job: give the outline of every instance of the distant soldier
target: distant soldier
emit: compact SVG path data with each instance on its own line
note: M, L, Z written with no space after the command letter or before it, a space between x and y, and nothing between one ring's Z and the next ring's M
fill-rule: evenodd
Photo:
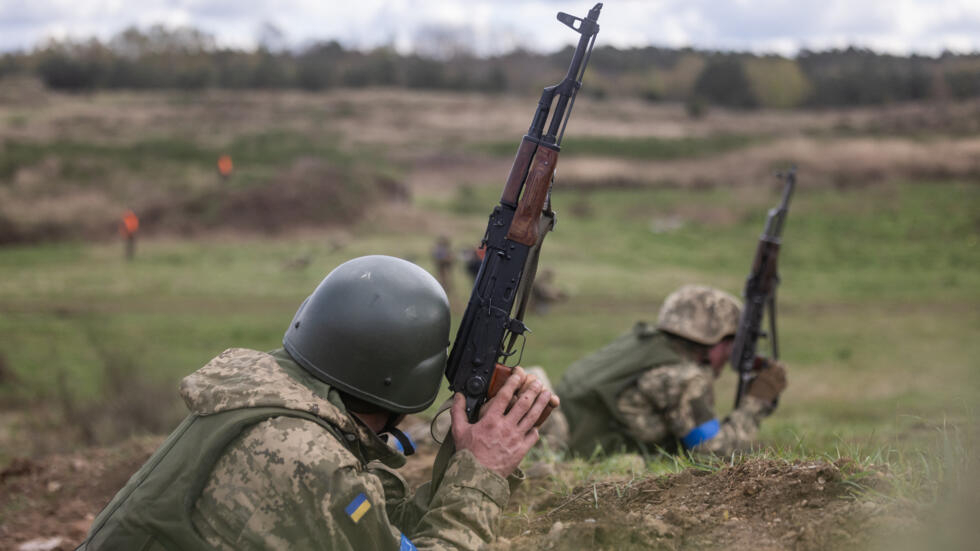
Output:
M444 235L438 237L434 246L431 252L438 279L448 296L452 297L452 267L454 263L454 259L449 238Z
M713 382L729 359L734 335L738 326L741 303L728 293L705 286L686 285L667 297L660 311L656 327L640 322L629 332L593 354L572 364L557 387L562 409L570 425L570 450L581 455L590 455L599 445L605 451L677 451L679 446L687 450L725 454L749 447L756 435L761 421L774 410L778 396L786 387L786 370L782 364L759 361L758 371L739 407L720 422L715 413Z
M413 493L396 470L413 450L411 442L397 427L407 414L425 410L436 398L446 367L450 322L449 302L436 280L423 269L407 261L385 256L368 256L351 260L334 269L302 304L284 334L283 347L268 353L238 348L228 349L182 381L180 392L191 413L98 516L80 550L132 550L479 549L493 541L500 516L519 477L510 476L539 435L533 425L553 397L541 384L517 368L497 395L485 405L478 423L468 423L462 395L456 394L451 413L455 449L437 485L426 484Z
M127 260L132 260L135 254L135 247L136 235L139 229L139 220L136 214L131 210L126 210L120 221L119 229L120 233L124 240L124 255Z

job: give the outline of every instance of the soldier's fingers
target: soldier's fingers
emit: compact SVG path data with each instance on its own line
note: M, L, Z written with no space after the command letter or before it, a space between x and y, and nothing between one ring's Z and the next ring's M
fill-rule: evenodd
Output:
M532 406L537 398L543 391L543 386L539 381L535 380L534 382L520 393L517 400L506 415L516 426Z
M536 427L530 431L526 433L522 441L522 446L525 453L532 448L539 438L539 431Z
M517 375L521 377L521 383L519 389L524 387L523 386L527 383L529 376L525 370L520 366L515 366L512 370L512 375ZM519 390L514 392L515 394L519 392Z
M516 368L503 385L497 395L492 398L485 407L487 407L487 416L501 416L507 408L516 391L522 384L525 376L523 370Z
M536 425L538 419L549 404L552 396L551 392L547 390L543 390L536 398L532 406L518 423L518 428L523 432L530 430Z
M532 384L539 380L537 377L530 373L524 372L524 380L520 388L516 391L514 396L511 400L508 406L507 411L516 403L516 401L520 394L524 392L530 388Z
M455 393L450 413L451 417L451 426L453 435L457 442L460 441L460 437L469 425L465 410L465 399L461 393Z

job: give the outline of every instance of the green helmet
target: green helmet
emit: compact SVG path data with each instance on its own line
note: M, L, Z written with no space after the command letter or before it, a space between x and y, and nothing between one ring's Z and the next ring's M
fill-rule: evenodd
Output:
M718 343L725 337L734 335L738 327L742 306L741 302L729 293L710 287L698 285L685 285L666 298L659 313L657 329L676 335L703 345L711 346Z
M299 308L284 336L283 347L302 367L316 377L355 397L396 413L412 413L425 409L435 400L446 365L450 318L448 298L437 280L422 268L408 261L388 256L375 255L356 258L342 264L329 273Z

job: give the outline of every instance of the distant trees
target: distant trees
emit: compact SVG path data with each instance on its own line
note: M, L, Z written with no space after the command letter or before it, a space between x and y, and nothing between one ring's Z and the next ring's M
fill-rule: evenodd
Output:
M801 51L797 62L812 84L813 89L807 100L812 105L861 105L925 99L930 95L931 72L939 70L938 64L930 58L915 56L909 58L878 54L866 49L849 48L845 50L834 50L822 52Z
M754 94L742 60L733 55L723 55L710 59L698 77L694 84L693 94L697 97L702 98L713 104L737 108L752 108L758 106L758 100Z
M0 74L35 74L50 88L68 91L172 88L193 90L206 88L257 89L289 88L316 91L337 87L391 86L423 89L530 92L563 76L570 51L541 54L520 50L488 59L473 55L463 35L442 29L428 29L419 36L419 52L404 55L387 46L368 51L350 50L335 41L313 43L299 50L288 50L279 30L270 25L264 28L260 47L252 51L218 47L213 37L196 29L155 26L147 29L129 28L105 42L94 39L51 41L31 51L0 55ZM719 105L735 108L863 105L915 100L980 97L980 54L900 57L856 48L818 52L802 50L797 57L647 47L624 50L611 47L597 47L590 65L590 93L593 97L634 96L650 101L686 101L690 106Z

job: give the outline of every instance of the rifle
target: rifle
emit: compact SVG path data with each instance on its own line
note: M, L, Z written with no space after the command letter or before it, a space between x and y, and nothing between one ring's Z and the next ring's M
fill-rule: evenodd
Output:
M598 2L584 19L559 11L556 19L581 34L566 76L560 83L544 88L527 134L522 139L499 203L492 211L482 242L486 251L448 359L446 374L451 390L464 394L468 420L475 423L480 406L497 392L513 369L503 363L517 352L515 345L518 337L525 337L529 330L522 321L535 274L539 252L544 236L554 225L555 216L550 205L550 194L564 131L599 29L597 21L602 4ZM516 314L510 317L515 301L519 302ZM550 113L552 117L546 133L544 128Z
M796 173L794 168L778 176L785 181L781 202L778 206L769 210L763 233L759 240L751 270L745 284L743 295L745 303L734 340L730 362L739 376L734 406L738 407L749 384L754 377L758 340L767 335L761 328L764 311L768 308L770 329L768 335L771 345L771 360L779 360L776 320L776 290L779 283L778 264L778 256L781 243L781 236L788 211L790 199L796 183Z

